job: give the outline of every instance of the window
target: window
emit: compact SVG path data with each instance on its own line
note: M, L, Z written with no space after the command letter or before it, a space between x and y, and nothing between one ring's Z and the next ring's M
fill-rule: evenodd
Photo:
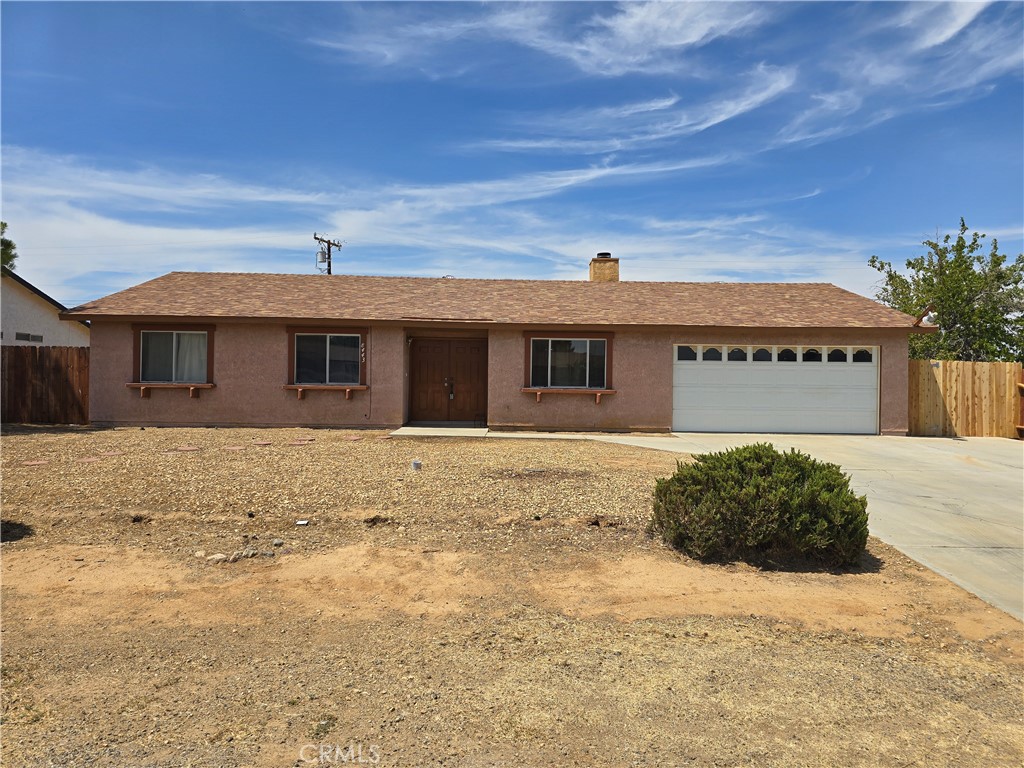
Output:
M821 351L815 348L804 348L802 358L803 362L822 362L822 356Z
M366 385L366 329L336 328L316 328L296 326L288 328L289 338L289 384L356 386Z
M793 363L801 360L808 363L821 363L826 360L830 363L865 362L870 364L873 360L874 348L842 347L772 347L720 345L708 346L696 346L676 345L676 362L706 361L711 362L768 362Z
M24 332L15 332L15 341L24 341L34 343L43 343L43 336Z
M609 340L604 338L559 339L530 337L530 386L536 388L571 388L604 389L608 386L608 358Z
M841 348L834 348L829 350L827 358L828 362L847 362L847 353L845 349Z
M139 335L139 381L158 383L207 383L209 370L208 343L208 333L203 331L140 330Z
M295 362L294 381L298 384L360 384L360 353L361 341L359 335L325 334L295 334Z

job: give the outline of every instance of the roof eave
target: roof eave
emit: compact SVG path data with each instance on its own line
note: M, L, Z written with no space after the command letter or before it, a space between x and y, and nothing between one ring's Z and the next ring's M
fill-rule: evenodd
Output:
M761 329L774 329L782 331L805 331L809 330L840 331L862 330L867 331L904 331L910 333L932 333L939 329L934 326L914 326L909 323L871 323L828 325L810 322L801 324L743 323L719 323L625 322L610 320L549 321L542 319L483 318L359 317L329 316L295 316L211 315L177 314L128 314L69 310L58 315L63 320L117 322L142 323L169 323L182 322L274 324L366 324L428 326L473 326L593 327L672 328L715 329L745 331Z

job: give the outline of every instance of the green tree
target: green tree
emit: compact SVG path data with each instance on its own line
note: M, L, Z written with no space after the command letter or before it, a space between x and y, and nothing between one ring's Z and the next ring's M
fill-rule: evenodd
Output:
M2 246L2 266L12 270L18 255L16 251L15 243L5 236L7 227L7 222L0 222L0 246Z
M906 261L906 275L894 270L891 263L872 256L868 264L880 272L883 278L875 297L884 304L912 315L919 315L930 309L932 320L939 328L938 333L913 335L909 341L911 358L977 361L1024 360L1024 253L1009 263L1007 255L999 253L997 240L993 238L987 255L984 250L985 235L975 232L968 237L968 229L962 217L959 232L955 239L948 233L941 239L922 241L928 253Z

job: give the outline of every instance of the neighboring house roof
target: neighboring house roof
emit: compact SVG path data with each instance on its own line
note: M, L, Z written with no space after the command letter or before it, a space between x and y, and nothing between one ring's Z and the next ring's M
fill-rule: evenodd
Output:
M275 274L174 272L70 310L63 315L69 319L219 318L232 319L506 323L528 325L633 325L756 327L904 328L911 331L915 318L827 283L727 283L555 281Z
M8 267L4 266L0 268L3 278L9 278L50 304L60 313L67 311L67 307L51 297L23 278L18 275ZM84 325L88 328L88 322L78 317L74 317L65 319L76 320Z

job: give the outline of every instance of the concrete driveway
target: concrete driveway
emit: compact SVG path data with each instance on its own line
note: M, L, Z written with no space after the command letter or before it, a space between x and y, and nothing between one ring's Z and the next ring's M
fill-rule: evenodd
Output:
M914 559L1017 618L1024 619L1024 443L1001 438L912 438L865 436L697 434L678 432L671 441L663 438L611 438L648 447L696 453L712 452L755 442L769 442L781 449L795 448L816 458L838 464L851 476L851 487L868 498L870 532Z

